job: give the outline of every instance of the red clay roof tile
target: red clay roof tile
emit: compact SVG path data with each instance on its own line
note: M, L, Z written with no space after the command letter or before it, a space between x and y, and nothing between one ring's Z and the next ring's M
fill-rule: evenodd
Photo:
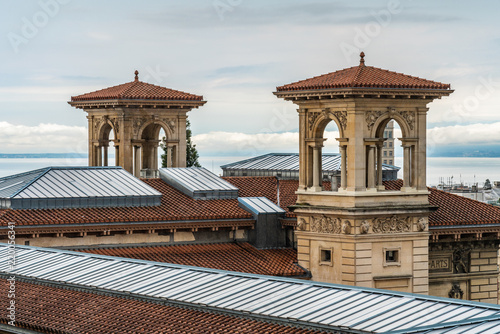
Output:
M276 91L290 91L313 90L324 89L347 88L372 88L413 89L450 89L450 85L395 72L365 65L362 61L360 65L307 79L278 87Z
M238 206L238 199L202 200L195 200L172 187L160 179L145 179L144 182L162 193L161 205L150 207L123 207L101 208L61 209L15 210L4 210L0 215L0 223L4 225L11 221L15 222L19 225L29 226L33 225L54 224L91 223L124 222L172 221L181 220L209 220L232 219L251 219L253 215Z
M233 271L256 274L278 276L303 276L308 273L293 262L297 262L296 250L290 249L264 249L260 250L247 243L220 243L216 244L181 245L163 246L153 246L133 247L81 249L77 251L97 254L162 262Z
M132 100L136 99L143 100L203 100L202 96L195 95L151 84L136 80L131 82L80 95L71 97L71 102L81 101L104 100L113 100L117 99Z
M464 225L483 225L495 223L500 223L500 208L477 201L442 191L432 188L428 188L430 192L429 199L430 205L440 207L437 211L431 213L429 217L429 225L434 226L453 225L457 226ZM276 204L277 184L277 179L274 177L225 177L224 179L238 187L245 196L265 196ZM288 207L295 204L297 199L295 192L298 188L298 180L279 180L280 192L280 206L287 211L286 217L296 217L294 213L289 210ZM387 190L399 190L402 186L402 180L397 180L393 181L384 181ZM325 182L323 185L326 190L330 188L330 184Z

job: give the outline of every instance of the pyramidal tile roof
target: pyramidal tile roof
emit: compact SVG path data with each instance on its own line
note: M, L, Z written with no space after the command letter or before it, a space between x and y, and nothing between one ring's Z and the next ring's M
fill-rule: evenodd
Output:
M360 64L357 66L322 75L308 79L277 87L277 92L286 91L317 90L322 89L349 88L371 88L406 89L430 89L445 90L450 89L450 84L446 84L404 74L365 65L364 54L362 51L361 56Z
M118 99L131 100L192 100L203 101L203 96L196 95L139 81L138 76L138 71L136 71L134 81L119 85L84 94L70 97L72 102L82 101L105 100L114 100Z

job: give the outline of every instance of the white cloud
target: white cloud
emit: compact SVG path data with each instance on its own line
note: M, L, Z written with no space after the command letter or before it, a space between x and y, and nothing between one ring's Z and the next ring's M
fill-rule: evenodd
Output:
M220 155L240 155L251 156L268 153L276 152L298 152L299 146L299 136L298 132L271 133L247 134L236 132L209 132L211 133L197 135L193 136L193 141L197 146L198 152L203 155L215 156ZM325 138L329 138L325 143L325 147L329 152L338 151L338 146L334 138L338 138L338 132L325 132Z
M11 124L7 122L0 122L0 133L1 153L73 153L87 153L87 131L86 127L71 126L43 123L35 126L17 125Z
M433 144L438 146L449 145L488 145L500 143L500 122L496 122L494 123L479 123L467 125L458 125L442 127L437 127L427 130L429 144Z

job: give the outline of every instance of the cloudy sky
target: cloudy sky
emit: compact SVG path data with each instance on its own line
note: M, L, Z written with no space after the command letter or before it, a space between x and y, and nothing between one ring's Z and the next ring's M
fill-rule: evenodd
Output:
M456 93L429 105L429 148L468 144L478 147L500 142L500 56L499 1L425 0L302 1L296 0L202 0L180 1L152 0L139 1L125 0L2 0L0 15L0 127L1 153L77 152L86 153L86 116L84 112L70 107L67 103L71 96L131 81L135 69L140 71L140 80L204 96L209 103L189 114L195 141L202 156L245 156L272 151L297 151L297 118L295 105L277 99L272 93L276 86L359 64L359 51L366 52L366 64L451 84Z

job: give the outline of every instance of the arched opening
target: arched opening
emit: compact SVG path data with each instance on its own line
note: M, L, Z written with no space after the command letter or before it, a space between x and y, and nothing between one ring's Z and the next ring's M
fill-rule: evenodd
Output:
M168 132L161 124L155 123L151 123L144 128L140 136L140 140L134 146L134 175L139 176L143 178L158 177L158 168L164 163L158 163L163 160L162 149L159 150L160 145L165 148L165 161L166 165L171 167L176 166L176 161L175 157L176 149L176 145L168 141Z
M327 182L324 190L337 192L341 182L341 158L339 148L339 143L336 139L340 137L339 129L335 121L330 121L326 126L323 133L323 138L325 138L324 145L322 151L322 179Z
M309 139L306 148L306 187L308 190L316 192L326 190L338 191L338 189L346 189L347 172L346 151L346 143L343 138L343 133L341 128L335 115L330 111L326 111L312 124L311 133L313 138ZM323 183L325 179L329 181L330 185L324 190Z
M109 123L105 123L101 128L99 135L99 139L96 147L95 145L97 161L95 161L94 165L99 166L113 166L118 165L117 161L118 157L118 147L114 129L112 127ZM113 162L113 156L116 159ZM115 150L112 148L115 147Z
M396 179L401 176L403 180L403 188L416 188L416 165L415 161L416 141L407 136L408 131L401 125L400 120L394 118L389 118L380 123L376 132L376 137L378 140L376 150L377 157L375 165L376 173L375 179L376 185L379 190L384 189L381 182L387 179ZM402 173L395 170L396 166L402 166ZM370 188L369 180L367 186ZM369 174L367 177L369 179Z

